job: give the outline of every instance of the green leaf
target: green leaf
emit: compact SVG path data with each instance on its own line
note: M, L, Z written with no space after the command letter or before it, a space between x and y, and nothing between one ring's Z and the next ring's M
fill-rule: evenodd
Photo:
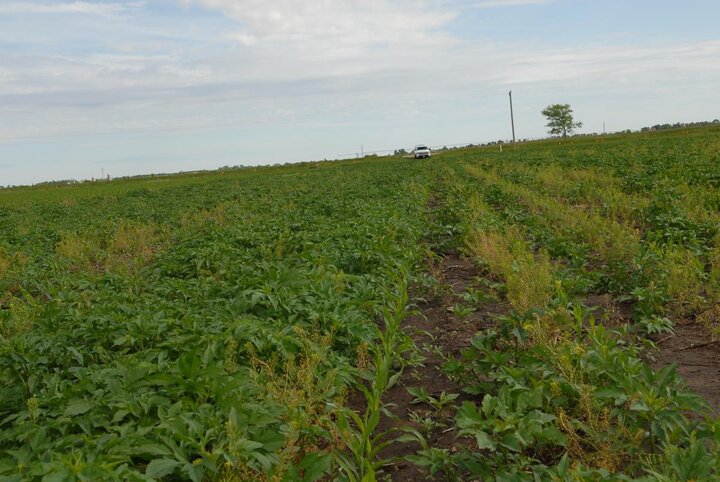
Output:
M172 473L181 463L176 460L164 458L162 459L155 459L150 462L147 467L145 474L150 477L154 478L158 478L163 477Z
M374 473L372 472L368 472L361 480L361 482L377 482L377 480Z
M500 442L502 446L506 447L511 450L517 452L521 452L524 444L521 442L521 438L522 438L518 432L513 433L508 433L503 436L501 442Z
M549 443L554 443L561 446L565 446L567 443L567 439L565 435L561 430L554 426L550 426L548 427L544 427L537 437Z
M202 482L204 473L204 468L202 465L198 465L187 463L183 469L185 473L187 473L189 479L193 482Z
M306 455L299 464L302 469L304 469L304 473L303 482L313 482L321 478L330 471L332 463L332 457L329 453L323 452L314 452Z
M615 387L607 387L603 388L596 389L594 393L596 398L601 399L605 399L609 398L614 399L618 399L625 396L624 391L619 388Z
M486 432L482 431L477 431L475 434L476 441L479 449L487 449L492 451L496 450L497 445Z
M65 416L75 416L83 414L89 411L94 405L92 402L85 400L75 400L68 405L64 413Z
M201 368L201 361L197 354L195 348L178 359L178 365L181 375L187 379L192 379Z
M680 480L702 480L707 478L710 473L715 462L715 458L711 455L707 453L700 443L694 442L687 450L675 452L672 456L671 463Z
M424 387L407 387L406 390L408 393L417 398L411 403L420 403L428 399L428 394Z
M118 410L115 414L112 420L112 423L116 423L120 422L123 418L130 413L128 410Z
M567 453L564 453L560 461L557 466L558 475L562 477L567 477L570 466L570 461Z
M128 451L128 453L139 455L164 456L168 455L172 455L172 452L167 446L155 443L148 443L140 445L131 447Z
M646 412L650 410L646 403L642 401L635 401L630 405L629 409L633 411L637 411Z

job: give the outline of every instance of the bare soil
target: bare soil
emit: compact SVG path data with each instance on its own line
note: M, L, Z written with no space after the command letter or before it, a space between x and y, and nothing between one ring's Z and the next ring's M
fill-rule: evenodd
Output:
M583 304L591 308L593 315L596 320L602 320L607 327L617 327L631 320L632 306L629 302L619 303L613 300L611 295L607 294L592 294L581 300Z
M645 353L645 357L656 370L674 363L678 366L677 370L689 388L703 398L716 415L720 415L720 340L714 341L707 327L692 321L684 321L676 324L673 336L659 335L651 338L657 345L658 350ZM596 318L605 320L611 326L618 326L631 320L632 305L628 303L620 304L614 303L609 295L592 295L582 301L587 305L593 307Z
M657 369L673 363L678 365L678 372L685 380L689 388L705 399L717 417L720 412L720 340L714 341L706 327L693 322L676 324L673 336L657 336L654 341L658 344L658 352L650 354L654 358L653 367Z
M423 366L405 370L399 383L385 393L383 400L396 418L385 417L380 424L379 431L402 425L409 425L422 432L421 424L411 423L412 413L437 420L437 426L424 434L429 446L456 451L465 441L457 439L453 421L458 402L472 398L462 393L461 387L452 382L441 370L444 360L442 355L457 358L469 344L476 333L493 325L494 316L506 311L500 303L487 303L464 317L452 313L451 308L457 304L470 305L459 297L467 288L478 288L481 274L477 266L454 252L443 256L434 270L436 276L449 289L446 294L418 304L418 313L406 319L404 330L411 336L425 358ZM432 397L439 398L442 392L460 394L448 410L437 413L425 404L414 404L412 395L406 391L408 387L424 388ZM392 480L398 482L424 480L429 475L411 463L400 460L387 469ZM387 447L383 453L383 457L402 457L413 454L421 447L415 443L398 443Z

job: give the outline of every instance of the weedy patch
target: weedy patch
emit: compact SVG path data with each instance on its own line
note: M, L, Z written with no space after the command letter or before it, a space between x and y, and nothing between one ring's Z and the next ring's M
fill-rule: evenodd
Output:
M118 273L132 273L149 262L158 251L167 235L160 230L158 226L153 223L147 224L140 224L123 222L115 229L107 243L105 259L103 263L107 271Z
M711 298L712 302L716 303L720 302L720 241L710 253L708 257L709 267L708 279L705 288Z
M292 329L301 343L301 349L297 355L285 361L281 368L277 365L282 362L277 358L266 360L261 359L252 347L248 348L253 379L257 385L266 387L269 396L279 405L285 407L286 413L285 418L286 428L283 446L278 455L278 467L289 468L299 464L307 454L319 451L318 447L313 446L319 434L329 435L335 428L332 405L342 402L345 392L346 375L342 375L327 356L331 349L333 341L332 332L321 335L306 332L301 326L297 325ZM330 455L328 451L318 453L329 461ZM280 468L275 475L277 479L285 475Z
M488 267L491 272L502 277L506 281L507 299L516 310L523 312L535 306L543 306L550 300L554 287L550 262L547 253L542 252L535 254L528 250L518 230L510 228L504 232L498 232L479 230L468 233L466 245L470 252L481 259Z
M12 265L12 260L5 252L1 247L0 249L0 277L4 276L10 269Z
M26 298L11 297L2 311L0 311L0 338L7 340L29 333L32 329L35 322L40 318L42 311L42 307L39 302L31 298Z
M109 227L107 232L85 233L67 233L62 237L55 250L57 255L69 261L74 268L78 270L124 274L130 274L134 273L143 266L147 265L160 248L167 236L154 223L144 224L122 221L115 227Z
M186 229L196 229L208 223L214 224L218 226L226 226L234 216L232 212L237 211L239 207L239 203L221 203L211 209L202 209L198 211L193 211L183 214L181 220L182 226Z
M716 340L720 335L720 304L713 304L712 306L698 315L696 320L701 324L709 329L712 334L713 339Z
M686 250L678 249L671 249L662 256L666 259L667 280L667 293L670 299L668 306L670 312L678 316L683 317L701 310L708 304L704 296L704 286L707 281L704 262L696 256Z
M63 236L55 249L55 253L59 256L68 260L78 269L82 269L89 270L93 268L97 268L99 263L103 256L102 247L98 234L93 236L74 233L68 233Z

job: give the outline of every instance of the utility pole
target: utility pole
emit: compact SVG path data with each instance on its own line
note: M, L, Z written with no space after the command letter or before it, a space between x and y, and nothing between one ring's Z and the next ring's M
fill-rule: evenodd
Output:
M512 91L509 91L510 108L511 118L512 133L513 139L513 147L515 150L516 146L515 130L514 123L513 107L512 98Z

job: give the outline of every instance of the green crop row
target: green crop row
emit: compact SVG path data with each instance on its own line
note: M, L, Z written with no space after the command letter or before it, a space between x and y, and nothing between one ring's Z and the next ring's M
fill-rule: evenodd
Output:
M350 389L363 379L362 361L385 332L377 329L402 266L412 266L421 256L427 198L426 165L399 160L395 171L378 162L315 165L210 176L202 182L185 183L122 190L97 188L93 194L62 189L51 198L28 191L2 206L3 229L0 235L0 418L0 473L13 481L51 477L55 480L137 479L314 480L337 468L332 454L344 452L343 427L337 423ZM371 366L373 373L394 366L394 358Z
M488 283L507 306L507 314L497 317L494 327L479 332L459 359L448 359L443 371L464 389L466 401L456 407L455 428L459 444L453 449L425 445L411 460L425 468L434 480L657 480L668 481L720 479L720 441L717 415L703 399L689 391L672 364L654 371L647 362L654 346L645 335L671 331L674 323L711 317L718 299L718 217L714 208L714 175L719 143L706 131L684 138L677 134L654 139L612 138L522 147L509 153L489 152L461 156L453 163L444 206L455 246L475 261ZM608 294L616 303L628 306L631 317L619 318L613 313L586 306L586 298Z

